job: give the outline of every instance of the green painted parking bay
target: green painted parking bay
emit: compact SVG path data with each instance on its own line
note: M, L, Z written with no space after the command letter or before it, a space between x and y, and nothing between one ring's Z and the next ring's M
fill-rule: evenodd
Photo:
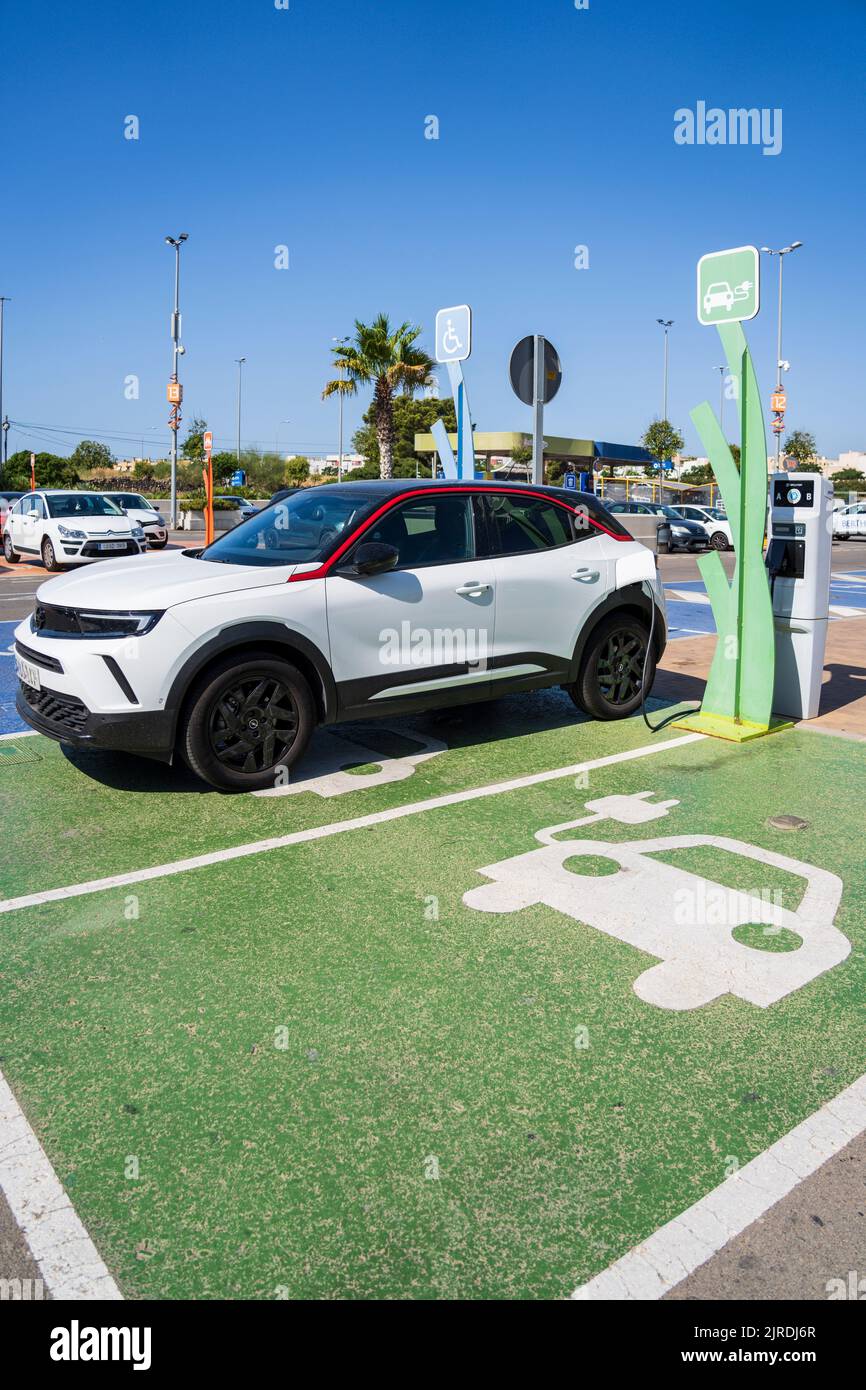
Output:
M27 737L2 744L8 755L0 764L0 815L15 828L15 850L0 868L0 897L16 896L274 836L468 788L611 755L652 741L641 719L603 725L584 720L565 693L554 691L476 706L410 720L365 722L318 731L309 754L276 796L229 796L213 791L181 767L171 768L131 756L72 752L68 757L50 739ZM15 764L27 759L26 775Z
M127 1297L564 1297L725 1179L866 1071L864 919L866 888L857 790L866 772L866 750L850 742L793 731L742 748L698 738L600 768L420 812L242 858L5 913L0 1063L103 1258ZM38 766L4 787L28 828L16 893L253 839L276 824L312 825L528 773L639 744L646 734L632 725L542 730L483 750L469 739L397 783L333 797L220 798L186 792L120 793L50 759L56 801L33 793ZM756 899L735 935L754 956L753 971L731 957L720 976L712 949L732 889ZM63 833L82 813L96 858L71 854ZM617 922L647 933L653 952L610 932L609 902L623 903ZM767 823L780 813L803 817L807 827L786 834ZM128 835L124 854L108 843Z

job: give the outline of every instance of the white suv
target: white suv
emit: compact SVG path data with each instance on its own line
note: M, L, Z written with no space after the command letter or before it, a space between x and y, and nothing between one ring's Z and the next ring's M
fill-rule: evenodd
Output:
M202 779L221 789L252 791L274 785L301 756L316 724L422 710L562 684L584 711L603 720L628 716L638 709L666 640L664 597L653 557L592 496L530 485L360 481L304 490L246 521L202 550L191 549L54 579L38 589L36 612L16 629L19 713L33 728L61 741L149 755L170 762L179 754Z
M53 572L68 564L82 564L111 557L140 555L146 548L145 535L141 526L127 516L117 505L101 494L57 489L36 491L25 494L9 510L3 528L3 546L6 560L12 564L22 556L40 557L46 569Z
M157 508L139 494L124 492L107 492L102 495L107 497L126 513L133 521L142 527L149 546L153 549L164 549L168 539L168 528L165 520Z

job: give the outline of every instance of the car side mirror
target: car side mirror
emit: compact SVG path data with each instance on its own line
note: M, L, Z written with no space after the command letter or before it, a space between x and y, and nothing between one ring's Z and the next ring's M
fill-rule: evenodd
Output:
M36 509L30 509L28 514L31 519L39 519L40 515L39 511Z
M366 577L374 576L388 571L394 568L399 558L399 551L392 545L380 542L370 542L359 545L351 565L343 572Z

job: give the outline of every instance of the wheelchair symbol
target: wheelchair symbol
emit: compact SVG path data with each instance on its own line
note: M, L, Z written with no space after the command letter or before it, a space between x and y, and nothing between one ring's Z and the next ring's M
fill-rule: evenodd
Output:
M443 336L443 347L445 352L450 355L455 354L462 351L463 344L453 329L452 319L448 319L446 330Z
M471 349L471 308L467 305L456 305L437 310L435 336L437 361L445 363L461 361L469 357Z

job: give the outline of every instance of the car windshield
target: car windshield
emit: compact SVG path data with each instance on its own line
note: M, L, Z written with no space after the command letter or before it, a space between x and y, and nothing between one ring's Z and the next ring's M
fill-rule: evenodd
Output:
M99 494L79 493L70 493L45 496L50 517L61 518L108 516L123 516L123 511L107 497Z
M238 525L201 552L201 558L209 561L252 566L286 566L324 560L363 517L382 499L356 484L323 486L304 490L273 505Z
M110 499L122 508L129 509L145 510L150 511L155 509L152 504L148 503L142 496L134 494L110 494Z

